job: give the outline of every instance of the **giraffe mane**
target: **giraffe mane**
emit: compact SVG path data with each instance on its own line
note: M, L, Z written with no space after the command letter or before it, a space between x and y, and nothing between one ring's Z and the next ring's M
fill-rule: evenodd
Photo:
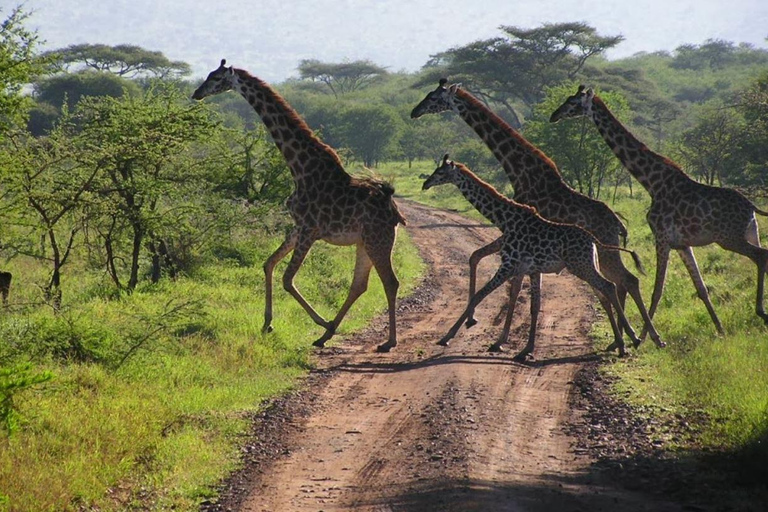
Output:
M529 211L532 213L538 214L538 213L535 207L517 202L502 194L491 185L480 178L465 165L454 161L453 163L459 170L461 172L467 176L491 195L497 199Z
M463 89L459 88L456 94L476 108L483 110L493 122L499 126L509 137L514 139L521 145L540 159L546 165L553 169L562 181L562 177L555 163L542 151L531 143L499 116L471 94Z
M294 123L296 128L305 133L308 139L314 142L317 149L325 153L332 158L339 167L343 169L343 165L337 152L330 146L317 137L313 131L306 122L284 98L271 86L263 80L242 69L235 69L239 76L255 81L264 94L268 96L270 101L281 109L290 122Z

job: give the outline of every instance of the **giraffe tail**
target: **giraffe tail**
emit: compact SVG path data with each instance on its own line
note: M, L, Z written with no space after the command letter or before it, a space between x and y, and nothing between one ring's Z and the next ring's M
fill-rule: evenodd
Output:
M637 269L641 275L645 276L646 273L638 254L634 251L619 246L604 244L596 240L596 243L600 246L609 250L621 251L630 254Z
M753 206L754 212L762 216L768 216L768 211L765 211L757 208Z

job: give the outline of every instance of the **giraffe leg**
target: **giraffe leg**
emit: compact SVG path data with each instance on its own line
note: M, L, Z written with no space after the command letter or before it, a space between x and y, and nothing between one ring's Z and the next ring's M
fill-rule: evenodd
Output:
M653 324L652 320L644 304L642 297L638 278L630 271L625 267L618 252L604 249L599 249L600 272L608 279L616 284L618 301L623 310L625 310L626 297L627 293L631 296L638 309L644 322L643 329L640 336L641 341L649 333L656 346L660 348L666 345L661 339Z
M266 281L265 286L265 321L262 330L263 333L271 332L273 328L271 324L273 316L272 303L273 305L273 271L275 266L289 253L294 249L298 239L298 231L294 229L289 233L284 241L278 248L265 262L263 266Z
M381 280L387 297L389 318L389 336L387 341L377 347L377 352L388 352L397 345L396 324L396 304L397 294L399 287L399 281L392 267L391 255L394 244L396 232L394 226L389 233L382 233L380 229L376 230L376 236L379 238L375 240L368 240L365 232L364 239L366 249Z
M666 274L669 258L670 247L664 243L659 243L657 238L656 249L656 256L657 258L655 280L651 303L648 312L648 316L652 319L663 292Z
M510 327L516 304L522 285L523 275L519 275L512 278L510 281L507 312L504 327L500 336L497 342L490 346L488 350L490 352L501 352L501 345L507 343Z
M362 245L358 244L356 251L356 262L353 280L346 300L332 321L330 326L322 336L312 344L317 347L323 347L328 340L334 335L337 328L350 308L359 297L367 290L370 271L373 265L371 260Z
M533 354L538 316L540 311L541 301L541 274L530 274L531 301L530 312L530 324L528 340L526 346L513 359L519 362L524 362L534 359Z
M476 282L477 266L482 259L495 253L499 252L501 245L501 237L473 252L469 260L470 271L469 276L469 297L468 301L471 301L476 289ZM478 322L474 317L474 310L471 310L465 324L468 329L473 326Z
M302 295L295 286L293 280L316 239L310 237L298 235L298 240L295 247L290 261L283 276L283 285L285 290L294 297L310 316L315 323L327 329L331 328L332 324L321 317Z
M759 236L757 230L757 222L753 219L750 223L746 232L746 239L736 242L731 241L719 243L724 249L739 253L750 258L757 265L757 282L756 303L755 310L757 315L768 325L768 316L765 312L763 304L765 274L768 270L768 251L760 246Z
M697 292L698 297L703 301L708 311L710 316L716 327L718 333L722 335L724 331L718 317L710 300L707 288L702 279L693 251L691 247L687 247L683 249L678 249L678 252L686 267L692 279Z
M626 352L624 343L621 326L635 344L639 344L639 340L627 319L618 301L615 284L602 276L594 266L568 266L569 271L589 284L595 291L601 304L605 310L610 322L614 336L614 343L609 346L606 350L612 350L617 348L620 356L624 356ZM614 310L617 315L614 317Z
M476 293L472 298L466 309L455 323L449 330L447 334L438 342L438 345L447 346L452 338L455 336L462 324L468 316L470 312L488 296L493 291L504 283L508 279L512 276L519 274L511 265L502 263L493 278Z

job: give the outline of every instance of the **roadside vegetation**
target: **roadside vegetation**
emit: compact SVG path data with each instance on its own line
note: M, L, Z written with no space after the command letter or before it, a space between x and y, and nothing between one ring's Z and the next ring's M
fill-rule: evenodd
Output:
M274 332L263 336L263 261L278 246L290 223L282 205L293 185L284 162L249 105L233 93L197 103L188 99L197 82L186 63L167 60L162 53L128 45L81 44L41 54L26 11L0 9L0 271L13 274L8 304L0 306L0 510L122 510L132 508L193 510L238 463L238 438L262 400L295 387L311 367L310 342L322 333L294 300L276 291ZM374 172L395 184L396 195L481 218L450 186L421 192L422 178L446 152L507 194L512 192L492 155L465 124L452 113L411 120L408 113L444 75L472 91L553 158L572 187L606 202L628 219L631 247L639 252L648 272L642 284L649 301L655 263L652 237L645 221L648 196L624 171L590 126L578 122L550 124L549 113L581 83L591 84L643 141L679 162L696 180L740 188L764 207L768 196L768 50L717 39L676 49L609 62L602 54L622 41L581 23L562 23L533 28L501 27L499 37L435 54L419 73L394 73L370 61L331 63L309 60L297 63L297 77L275 86L328 144L338 149L350 172ZM695 445L748 455L757 467L768 462L768 330L754 314L755 270L747 260L713 246L695 251L727 335L718 337L681 263L673 256L655 324L669 346L661 351L646 343L632 357L610 364L605 370L620 377L616 391L632 401L656 406L661 414L703 413ZM317 244L297 278L297 287L327 317L344 301L352 277L353 249ZM393 258L404 296L417 285L424 266L402 228ZM370 286L341 325L341 336L363 326L387 304L375 273ZM639 316L630 305L630 320L639 327Z

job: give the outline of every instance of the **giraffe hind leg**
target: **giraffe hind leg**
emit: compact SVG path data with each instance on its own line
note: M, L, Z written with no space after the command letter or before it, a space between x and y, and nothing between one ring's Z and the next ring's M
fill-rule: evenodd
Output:
M489 244L474 251L470 257L469 262L470 271L469 278L469 300L471 301L476 289L476 284L477 266L482 259L498 252L501 247L501 237L500 237ZM474 310L470 311L465 324L467 328L469 328L477 324L477 320L474 317Z
M702 277L691 246L686 248L677 250L686 267L691 277L697 292L698 296L704 303L715 326L719 334L723 334L724 330L711 302L708 291Z
M510 281L507 311L505 322L502 332L497 342L491 345L488 350L490 352L501 352L501 345L507 343L509 333L511 325L511 321L514 314L516 304L522 285L523 275L514 276Z
M530 324L528 340L526 346L512 359L518 362L526 362L534 359L533 355L538 317L541 307L541 274L532 274L530 277L531 301L530 310Z
M383 285L388 304L389 330L388 340L377 347L377 352L388 352L397 345L396 320L396 302L399 285L399 281L392 267L391 257L396 235L396 227L392 226L389 231L383 233L381 229L374 230L375 238L369 237L364 231L364 242L367 253Z

